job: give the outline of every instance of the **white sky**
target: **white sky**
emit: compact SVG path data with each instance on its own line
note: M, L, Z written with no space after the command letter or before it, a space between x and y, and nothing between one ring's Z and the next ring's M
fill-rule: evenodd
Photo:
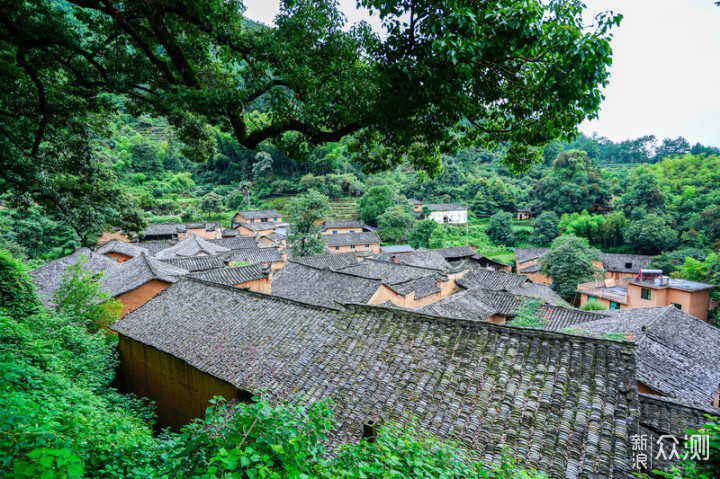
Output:
M596 132L614 141L637 138L644 135L654 134L659 138L684 136L692 145L696 142L720 147L720 9L712 0L584 0L591 12L610 10L624 14L621 26L615 29L612 45L614 52L610 83L604 92L606 97L597 120L582 123L580 130L588 134ZM279 9L279 0L245 0L247 17L270 25ZM339 0L340 8L352 23L365 18L377 31L381 28L377 17L371 18L366 11L357 11L354 0Z

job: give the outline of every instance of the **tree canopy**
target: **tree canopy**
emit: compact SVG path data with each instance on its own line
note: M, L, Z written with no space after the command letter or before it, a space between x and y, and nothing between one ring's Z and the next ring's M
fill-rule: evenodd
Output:
M388 32L383 38L363 23L349 26L332 0L285 0L273 28L247 21L242 3L216 0L129 2L109 0L12 0L0 13L0 71L7 80L0 89L0 179L26 201L35 201L80 227L109 221L127 228L143 223L128 197L89 149L89 139L102 134L109 114L120 109L167 119L177 131L187 158L203 161L213 157L216 131L230 132L240 146L251 150L268 141L297 158L307 157L308 147L350 136L349 150L365 172L379 171L406 161L433 174L439 170L441 154L469 145L509 145L507 160L514 170L524 170L540 153L534 149L553 139L572 134L582 120L596 116L610 65L610 30L622 17L601 12L590 29L584 25L581 1L501 0L486 3L419 0L362 0L359 4L378 12ZM159 165L138 156L142 168L156 169Z

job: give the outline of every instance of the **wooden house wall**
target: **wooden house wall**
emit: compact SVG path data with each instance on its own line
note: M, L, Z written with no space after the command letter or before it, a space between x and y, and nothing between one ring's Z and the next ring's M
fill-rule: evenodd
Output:
M106 256L116 259L118 263L122 263L125 261L132 259L133 257L131 256L116 252L110 252L103 254Z
M148 398L155 402L159 426L177 430L195 418L204 417L209 400L216 396L221 396L229 400L235 397L239 391L232 385L209 374L202 372L176 357L122 335L120 335L118 345L120 358L119 379L123 392L132 392L139 396Z

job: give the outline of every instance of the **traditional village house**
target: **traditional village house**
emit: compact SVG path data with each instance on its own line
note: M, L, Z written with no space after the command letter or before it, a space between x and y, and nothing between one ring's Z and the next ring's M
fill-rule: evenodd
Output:
M146 229L140 232L140 236L146 241L163 240L169 240L180 239L181 235L185 236L186 230L185 224L171 223L150 223Z
M540 284L552 284L552 280L546 276L539 273L538 259L549 249L547 248L523 248L517 247L515 248L516 264L516 272L519 274L524 275L533 281Z
M322 234L336 234L359 233L370 231L363 222L355 220L335 220L335 221L323 223Z
M466 226L468 223L468 215L466 206L459 204L425 204L417 200L411 199L410 202L413 206L414 212L421 213L424 207L427 207L430 211L428 219L431 219L441 224L448 224L460 226Z
M129 243L119 240L113 240L101 246L95 250L96 253L104 255L114 259L119 263L123 262L143 254L150 255L149 250L136 244Z
M362 233L329 234L327 235L322 235L327 247L331 253L342 253L360 251L371 251L375 253L380 253L380 241L375 232L364 232Z
M610 310L632 308L639 308L673 306L703 321L707 321L708 312L712 305L710 298L710 292L714 285L664 276L661 270L642 270L632 279L625 279L617 281L611 279L579 284L577 290L580 295L580 305L590 302L597 302L604 305Z
M529 299L539 300L543 304L541 313L549 322L552 318L578 313L586 321L597 318L597 316L574 309L547 286L534 283L523 276L480 269L471 271L462 278L458 279L457 284L464 290L423 308L423 312L440 316L479 321L487 321L503 324L515 317L516 310L525 301Z
M184 225L186 229L185 233L179 235L179 239L182 239L191 235L195 235L207 239L217 239L222 237L222 229L217 223L188 223Z
M517 214L516 219L519 221L524 221L532 219L532 214L530 209L528 208L519 208L516 210Z
M123 316L148 301L171 284L177 281L184 275L188 274L187 270L171 265L150 257L145 254L141 254L137 257L106 270L102 284L102 289L112 297L120 301L122 308L120 315Z
M257 237L257 238L274 233L281 225L287 226L287 223L263 222L246 222L244 223L234 223L233 226L237 229L239 236L252 237Z
M630 437L639 433L640 409L636 385L635 345L628 342L431 316L402 310L362 305L346 305L341 308L321 307L193 279L183 279L111 326L119 335L120 368L118 376L122 389L155 401L160 425L178 428L193 418L203 416L209 399L217 395L243 401L260 392L279 399L295 394L312 401L332 399L337 427L329 435L330 451L342 444L359 441L367 420L393 421L405 426L413 418L426 432L440 439L453 438L484 461L497 463L503 454L523 458L524 465L558 478L625 477L631 473Z
M235 213L233 221L236 223L259 223L272 222L277 223L282 222L282 214L276 210L273 209L269 210L249 210L239 211Z
M413 309L421 307L446 297L456 291L457 287L456 280L463 277L467 270L444 270L406 265L399 263L377 260L368 258L356 264L348 266L337 271L344 273L352 274L364 278L382 280L382 285L378 293L373 297L372 304L382 304L388 301L397 306Z
M215 283L242 288L246 288L256 292L270 294L272 289L273 276L272 269L256 263L250 265L218 269L190 275L191 277Z
M228 228L223 228L222 231L221 238L234 238L238 236L238 232L236 229Z
M273 247L282 248L286 247L287 239L286 235L275 232L260 237L259 242L261 246L266 247Z
M370 279L355 275L332 270L328 267L320 268L291 261L274 276L272 286L272 294L281 297L315 305L334 307L336 302L366 304L377 304L377 297L382 284L380 279Z
M60 286L63 275L66 273L67 268L83 260L82 268L97 274L98 277L107 270L118 265L116 260L107 256L94 252L88 248L81 248L70 255L52 261L29 272L31 278L36 287L38 296L44 305L51 306L54 292Z
M718 407L720 400L720 369L717 365L720 354L720 330L672 306L602 311L597 319L572 325L573 331L597 334L621 333L638 344L637 356L638 360L637 374L639 392L657 395L701 405Z
M208 256L230 251L230 249L209 241L196 235L190 235L176 244L159 252L154 256L158 259L169 259L183 257Z

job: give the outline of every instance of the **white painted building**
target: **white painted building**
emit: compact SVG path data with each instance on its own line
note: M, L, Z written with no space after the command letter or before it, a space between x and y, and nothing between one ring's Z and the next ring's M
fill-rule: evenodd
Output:
M465 226L468 222L467 206L457 204L425 204L417 200L411 199L410 201L414 208L414 211L418 213L422 211L423 207L426 207L430 209L429 219L431 219L441 224L449 224L461 226Z

